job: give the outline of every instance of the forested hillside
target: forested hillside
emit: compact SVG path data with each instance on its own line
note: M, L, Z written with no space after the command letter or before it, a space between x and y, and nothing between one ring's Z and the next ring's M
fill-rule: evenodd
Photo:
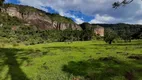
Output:
M74 22L69 18L60 16L59 14L53 14L47 13L43 11L32 7L21 5L8 4L4 4L1 10L0 19L0 39L2 43L10 43L14 45L19 45L17 44L22 43L26 45L30 45L42 43L53 42L63 42L82 41L86 41L94 39L98 39L103 40L103 38L107 28L113 29L116 34L117 34L115 38L116 39L121 39L127 42L127 41L131 41L131 39L141 39L142 37L142 25L138 25L122 24L94 24L84 23L79 25Z
M123 36L126 35L131 36L132 39L142 39L142 25L134 24L129 24L119 23L117 24L93 24L95 27L95 25L99 25L105 27L106 28L110 28L114 30L118 33L119 36Z

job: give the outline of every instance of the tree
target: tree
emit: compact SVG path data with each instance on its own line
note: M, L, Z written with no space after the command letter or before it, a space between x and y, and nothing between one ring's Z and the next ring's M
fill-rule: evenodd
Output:
M139 34L139 39L142 39L142 31L140 35Z
M105 30L105 34L104 37L105 42L111 44L112 42L117 36L116 32L109 28Z
M81 26L83 30L81 34L81 40L91 40L94 34L94 30L91 24L87 23L84 23L79 26Z
M118 8L119 6L123 6L130 3L134 1L135 0L123 0L122 2L118 1L113 3L112 6L113 4L113 8Z
M0 13L1 11L1 7L2 7L5 0L0 0Z
M132 36L133 31L131 30L130 26L126 25L120 25L123 27L120 32L119 35L125 42L131 42Z
M2 6L5 0L0 0L0 8Z

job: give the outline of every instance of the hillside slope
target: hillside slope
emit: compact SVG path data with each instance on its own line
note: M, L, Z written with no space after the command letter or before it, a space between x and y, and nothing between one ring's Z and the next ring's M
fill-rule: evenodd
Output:
M74 30L81 30L81 28L75 23L70 19L65 17L63 17L57 14L53 14L47 13L45 12L32 7L20 5L9 4L5 4L3 8L2 9L2 13L3 13L7 14L6 13L10 16L13 17L17 17L17 18L26 22L26 25L31 25L35 26L39 29L43 29L47 30L54 29L60 30L64 30L68 28L70 28Z
M79 25L69 18L61 16L58 14L53 14L47 13L41 10L31 7L22 5L4 4L3 8L0 10L2 11L0 14L0 42L4 43L5 44L6 43L15 45L15 43L23 43L27 45L31 45L35 44L51 42L56 42L75 41L82 41L91 40L96 34L101 36L103 37L105 33L105 28L111 28L116 31L118 35L122 37L123 36L127 35L131 37L129 38L136 39L141 39L142 37L142 25L138 25L122 24L94 24L84 23Z

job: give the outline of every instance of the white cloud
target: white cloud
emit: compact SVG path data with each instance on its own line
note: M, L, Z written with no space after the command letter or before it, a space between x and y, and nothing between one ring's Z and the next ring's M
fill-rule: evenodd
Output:
M74 19L77 24L80 24L84 22L82 19L83 18L79 18L74 15L69 14L71 13L68 13L61 11L58 13L62 16L70 17Z
M115 20L116 19L110 16L105 15L101 16L98 14L97 14L95 18L95 19L92 20L88 23L107 23Z
M76 23L78 24L82 24L84 21L83 20L79 18L75 18Z
M66 13L67 11L71 10L80 11L84 14L88 15L93 16L96 18L89 22L92 23L113 23L122 22L137 23L137 22L141 23L142 15L142 1L140 0L134 0L134 2L130 4L123 7L119 7L118 9L113 9L112 7L112 3L118 0L19 0L21 3L21 4L33 6L40 9L44 10L46 10L41 7L42 6L50 7L54 9L60 13L60 15L69 17L73 17L73 16ZM78 23L83 22L81 18L74 17ZM123 1L121 0L119 0L119 1Z

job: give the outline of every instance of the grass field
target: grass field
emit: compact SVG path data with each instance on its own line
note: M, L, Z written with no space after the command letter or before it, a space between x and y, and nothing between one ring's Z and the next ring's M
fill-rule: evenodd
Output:
M137 80L142 80L142 40L136 40L129 43L115 43L111 45L106 44L104 41L93 41L79 42L67 43L61 42L42 44L35 45L29 46L18 46L14 47L10 46L1 47L0 50L0 80L85 80Z

